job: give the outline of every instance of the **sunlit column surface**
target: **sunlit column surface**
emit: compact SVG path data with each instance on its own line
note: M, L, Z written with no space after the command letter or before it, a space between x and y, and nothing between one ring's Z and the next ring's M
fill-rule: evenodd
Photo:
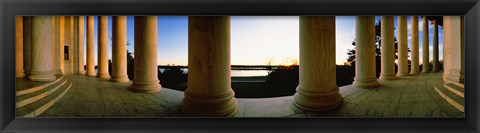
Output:
M78 46L77 44L78 48L78 73L76 74L85 74L85 68L84 70L85 65L84 60L84 27L85 29L84 23L85 21L84 16L78 16Z
M52 58L52 16L33 16L32 19L32 68L31 75L28 77L33 81L52 81L56 79L53 73Z
M296 88L297 92L294 96L294 102L296 106L302 109L316 111L329 110L342 104L342 97L339 93L339 89L336 83L335 44L335 16L300 16L300 48L299 83L298 87Z
M98 70L97 77L104 79L106 79L110 78L110 76L108 72L108 16L98 16L98 61L97 66L98 64Z
M439 70L439 51L438 34L438 25L436 21L431 22L433 23L433 55L432 66L433 64L432 72L438 72Z
M128 82L129 80L127 74L127 66L126 45L127 43L126 38L127 34L126 26L127 28L126 21L126 16L112 16L112 76L110 80L116 82Z
M23 17L21 16L16 16L16 77L18 78L26 76L24 75L23 51Z
M158 77L157 56L157 42L158 38L157 23L157 16L135 16L134 25L135 36L134 37L134 58L135 56L134 65L134 78L133 83L130 89L137 92L156 92L161 90L161 86L159 83Z
M408 49L407 30L407 16L398 16L398 30L397 35L399 39L398 42L398 69L397 76L407 76L409 75L408 64Z
M396 79L395 70L395 61L394 63L395 58L394 39L394 20L393 16L382 16L381 19L381 71L379 80L380 79L388 80L395 79Z
M444 16L444 44L444 60L444 71L443 78L446 83L455 82L464 83L464 42L462 38L464 37L463 28L463 20L461 16Z
M96 75L94 69L94 16L87 16L87 52L86 50L87 56L87 66L86 75L89 76L94 76Z
M79 74L79 43L78 39L79 35L78 28L78 16L72 16L73 18L72 20L73 32L72 36L73 40L73 47L72 45L73 51L73 55L72 53L73 61L73 70L74 74Z
M375 20L374 16L356 16L355 34L356 38L355 55L355 63L356 61L355 70L355 76L353 84L358 87L365 88L374 88L380 86L375 75L376 71L375 58Z
M410 74L412 75L420 73L419 64L419 52L418 27L418 16L412 16L411 19L411 67Z
M423 53L423 58L422 73L428 73L430 72L429 65L429 36L428 25L428 21L425 15L424 17L423 15L422 20L423 29L422 33L423 39L423 45L422 43L423 50L422 55Z
M189 30L188 39L188 67L189 71L188 76L188 87L184 94L185 96L182 102L182 109L188 116L210 116L215 117L232 116L236 113L237 107L233 92L231 88L230 61L230 16L189 16L188 24Z
M23 47L23 56L24 60L23 64L24 66L24 70L25 76L29 76L32 68L32 58L31 60L32 52L32 48L31 50L32 42L32 21L31 22L32 18L31 16L24 16L23 19Z

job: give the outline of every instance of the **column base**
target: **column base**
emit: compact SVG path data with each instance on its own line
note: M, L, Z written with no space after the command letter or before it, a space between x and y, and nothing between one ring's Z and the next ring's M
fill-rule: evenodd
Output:
M357 87L364 88L376 88L380 86L380 85L376 78L368 79L362 79L354 78L354 82L352 84Z
M161 90L161 85L160 85L158 80L156 81L149 81L145 82L137 81L133 81L133 83L129 89L134 92L149 93L153 93L157 92Z
M96 76L96 77L104 79L109 79L110 77L111 76L107 73L101 73Z
M336 88L337 91L327 92L309 92L301 91L299 90L304 90L297 87L297 91L294 95L294 104L301 109L311 111L323 111L332 109L337 107L341 105L343 102L342 96L338 93L338 87L336 87L337 89Z
M48 72L31 72L31 74L28 78L33 81L54 81L56 78L53 73L52 71Z
M425 74L426 73L430 73L430 71L422 71L421 73Z
M184 113L188 116L199 117L231 117L235 115L237 111L237 107L235 98L234 97L234 92L230 91L228 94L220 96L211 96L207 97L193 96L187 92L184 93L185 96L182 102L181 108Z
M115 82L128 82L129 80L128 76L127 75L119 76L112 75L112 78L111 76L110 81Z
M16 71L16 76L17 78L21 78L25 76L24 71L23 70L20 70Z

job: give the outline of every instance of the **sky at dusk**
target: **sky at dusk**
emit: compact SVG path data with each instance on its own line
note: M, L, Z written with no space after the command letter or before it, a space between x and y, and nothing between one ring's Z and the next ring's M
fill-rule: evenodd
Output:
M264 65L267 59L272 59L274 65L287 64L291 61L299 58L299 16L231 16L230 26L231 50L231 65ZM187 65L188 59L188 16L158 16L158 58L157 63L160 65ZM336 16L336 64L342 64L346 62L348 49L354 49L352 43L355 36L355 16ZM134 16L127 16L127 41L132 44L126 47L130 53L134 51ZM97 49L98 17L95 15L94 32L94 42L95 66L97 63ZM419 16L419 61L422 62L423 53L422 52L422 20ZM439 59L443 60L443 30L439 26ZM433 26L429 23L430 61L433 56ZM407 19L408 42L410 47L410 38L411 19L410 15ZM108 32L109 38L112 36L111 28L111 16L109 16L108 25ZM112 50L112 41L109 39L109 49L108 58L111 59ZM397 21L398 17L394 17L394 27L398 28ZM380 21L380 16L375 16L376 22ZM395 30L395 38L397 35L397 30ZM85 28L85 39L87 34ZM86 48L86 39L84 45Z

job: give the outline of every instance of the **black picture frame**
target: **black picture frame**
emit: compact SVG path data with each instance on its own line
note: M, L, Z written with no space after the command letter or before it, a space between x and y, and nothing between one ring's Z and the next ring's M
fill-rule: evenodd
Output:
M471 132L479 132L479 92L478 65L479 57L480 5L477 0L345 0L205 0L201 1L193 0L106 0L102 1L96 0L15 0L0 0L0 7L1 18L0 23L0 90L0 126L2 132L85 132L89 131L106 132L211 132L338 132ZM15 15L464 15L465 21L465 52L466 56L465 91L465 118L435 119L420 119L352 118L15 118Z

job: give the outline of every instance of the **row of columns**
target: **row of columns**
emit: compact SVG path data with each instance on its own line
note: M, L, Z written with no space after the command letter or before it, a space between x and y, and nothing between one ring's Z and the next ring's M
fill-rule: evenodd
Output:
M394 28L394 20L393 16L381 16L381 71L379 79L384 80L391 80L399 77L418 74L419 73L418 34L418 16L412 16L411 29L411 68L409 72L408 53L407 16L398 16L398 30L397 34L398 38L398 70L395 75L395 71ZM375 76L375 29L374 16L356 16L356 54L355 52L356 59L356 72L353 85L366 88L374 88L380 86L380 85ZM423 62L422 73L429 73L429 46L428 21L426 17L422 17L423 31ZM439 71L438 50L438 26L434 21L433 25L434 29L433 60L433 72Z
M189 32L188 55L189 72L188 77L188 88L185 92L181 107L186 114L192 116L233 116L238 108L231 85L230 78L230 16L190 16L188 23ZM300 79L294 99L295 105L302 109L315 111L326 110L339 106L342 102L342 97L336 84L335 45L335 16L300 16ZM139 92L156 92L162 90L157 77L157 16L135 16L135 44L134 48L135 60L135 77L130 89ZM375 87L380 86L375 76L375 22L373 16L357 16L356 21L356 37L357 41L356 52L357 65L354 85L362 87ZM44 33L52 33L52 18L45 16L31 18L31 27L24 24L24 28L31 28L31 42L32 58L30 80L52 80L53 74L52 59L48 53L52 53L52 37ZM113 71L110 81L125 82L129 80L126 74L126 16L113 16L112 21L112 40L112 54ZM382 79L395 79L394 64L393 16L382 16ZM104 16L99 16L99 37L98 41L99 55L99 69L97 77L106 79L110 77L106 63L107 31L107 25L108 18ZM93 16L87 16L87 66L86 75L95 77L93 61ZM406 44L406 17L400 17L399 30L402 31L399 42L400 54L406 54ZM409 70L405 71L406 55L400 55L402 68L402 74L407 76ZM419 23L412 23L412 29L418 29L415 25ZM23 32L23 36L27 37L28 33ZM417 45L412 43L413 48ZM429 30L424 28L424 32Z

